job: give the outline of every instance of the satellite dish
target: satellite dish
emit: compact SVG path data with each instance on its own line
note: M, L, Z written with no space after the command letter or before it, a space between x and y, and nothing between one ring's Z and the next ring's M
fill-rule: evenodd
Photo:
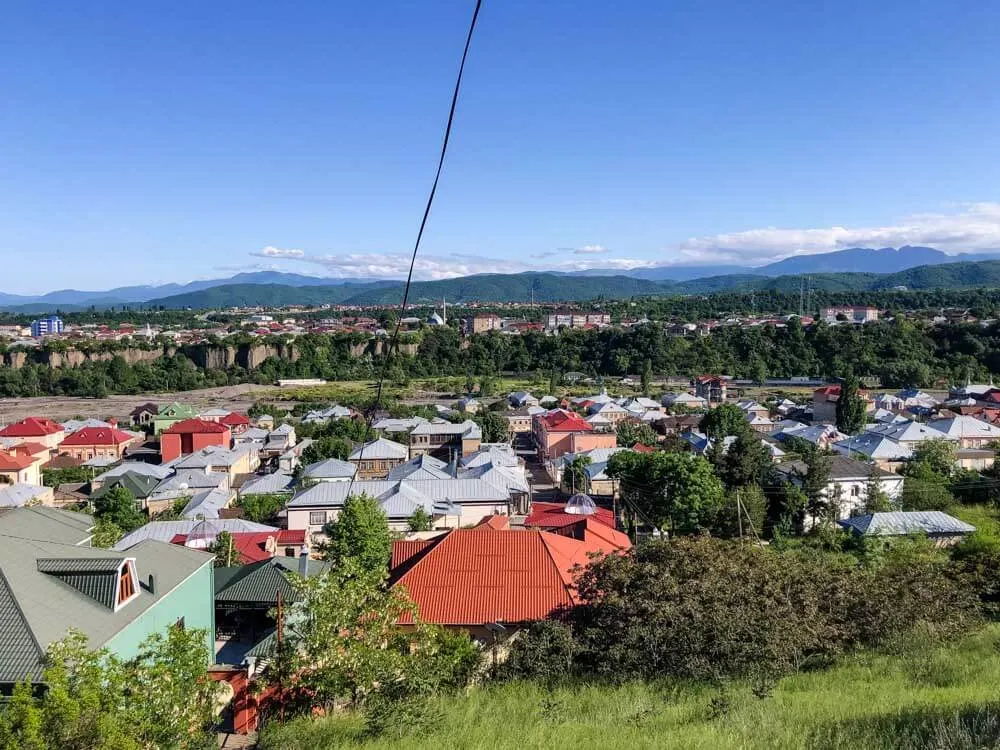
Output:
M182 490L187 490L189 487L188 483L184 482L179 484L179 489Z
M567 514L580 515L593 515L597 510L596 504L592 498L585 494L579 493L570 497L565 506L564 510Z

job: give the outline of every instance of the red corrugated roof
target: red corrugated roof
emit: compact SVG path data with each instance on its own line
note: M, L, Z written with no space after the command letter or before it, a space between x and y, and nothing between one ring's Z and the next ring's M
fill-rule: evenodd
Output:
M32 458L25 456L17 456L4 452L0 452L0 471L6 472L15 471L20 471L29 467L34 463Z
M9 447L7 450L14 455L19 455L34 456L43 453L48 453L51 449L47 446L41 443L27 441Z
M640 453L652 453L656 452L656 449L647 445L641 443L637 443L632 446L632 451Z
M250 421L248 417L236 412L232 412L221 419L219 423L228 426L235 426L250 425Z
M64 431L64 428L59 424L49 419L37 417L29 417L21 421L10 425L0 431L0 437L38 437L50 435Z
M66 447L80 446L105 445L117 446L131 441L135 438L125 431L109 427L89 427L78 430L70 435L62 442L61 446Z
M525 526L547 529L556 529L579 522L583 518L591 518L607 527L614 528L616 524L613 513L610 509L598 507L595 514L588 516L582 516L578 514L570 514L565 512L565 505L561 503L534 502L530 513L524 521Z
M435 540L393 540L390 565L390 570L396 570L409 561L414 557L435 543Z
M547 414L541 415L538 418L544 425L547 431L554 432L574 432L583 431L590 432L594 429L592 425L587 422L577 414L561 410L556 410Z
M228 427L225 425L205 420L195 418L191 418L176 423L163 432L170 434L200 434L211 433L220 434L228 431Z
M404 588L417 605L419 618L426 622L447 625L480 625L493 622L516 623L545 618L556 610L573 604L573 569L577 564L586 565L590 560L589 553L607 552L623 548L595 538L584 541L540 531L497 530L487 523L472 529L457 529L450 532L400 577L396 584ZM412 621L408 615L400 620L404 624Z
M305 544L306 530L282 530L275 532L236 532L231 534L234 545L241 558L242 564L249 564L269 559L273 557L266 549L267 540L271 537L275 538L278 556L283 556L282 545L299 546ZM184 545L189 535L177 534L171 540L172 544Z

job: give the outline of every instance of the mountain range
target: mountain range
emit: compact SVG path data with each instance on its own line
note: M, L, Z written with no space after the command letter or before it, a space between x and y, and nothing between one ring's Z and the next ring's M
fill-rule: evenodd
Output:
M807 274L812 289L842 290L883 289L903 285L916 289L940 286L1000 286L1000 254L946 254L934 248L905 246L900 248L854 248L828 253L790 257L758 268L733 265L665 266L618 272L600 268L574 272L531 272L511 274L483 274L437 281L414 282L411 288L411 301L433 302L445 298L453 302L526 300L549 301L673 294L701 294L730 289L782 289L796 292L803 284L802 276ZM239 273L230 277L179 284L129 286L100 291L59 290L36 296L0 294L0 309L28 313L128 305L202 308L263 305L312 304L392 304L401 301L402 281L381 279L337 279L274 271Z

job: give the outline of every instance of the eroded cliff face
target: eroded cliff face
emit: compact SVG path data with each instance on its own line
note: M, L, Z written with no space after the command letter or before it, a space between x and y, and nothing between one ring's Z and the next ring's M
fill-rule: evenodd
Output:
M224 346L208 344L193 344L178 348L172 347L151 350L127 348L112 352L89 352L72 349L63 352L42 350L15 350L4 353L0 362L4 366L18 369L29 363L41 364L54 369L80 366L87 362L98 361L108 361L120 355L129 365L145 362L153 362L165 356L171 356L179 352L194 362L200 368L224 370L236 366L251 370L258 368L265 360L271 357L293 361L299 360L300 354L293 344Z

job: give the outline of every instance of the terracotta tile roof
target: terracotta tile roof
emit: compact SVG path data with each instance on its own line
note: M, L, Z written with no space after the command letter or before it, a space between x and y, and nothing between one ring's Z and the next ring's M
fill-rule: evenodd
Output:
M538 418L548 432L592 432L594 429L592 425L587 422L577 414L560 410L551 413L539 416Z
M26 456L15 456L0 450L0 471L4 472L19 471L23 470L31 466L34 462L33 458Z
M0 431L0 437L40 437L54 434L65 431L61 425L49 419L38 417L29 417L21 421L10 425Z
M111 427L89 427L81 429L65 438L60 446L67 447L79 446L106 445L117 446L132 441L134 436L124 431Z
M565 505L561 503L534 502L530 514L525 518L524 526L535 527L543 529L556 529L576 523L589 516L582 516L578 514L570 514L565 512ZM616 524L613 512L606 508L598 507L596 513L588 517L614 530Z
M212 433L219 434L229 431L226 425L195 418L179 421L163 432L167 434L208 434Z
M449 532L398 578L395 585L405 588L417 607L420 620L445 625L480 625L493 622L520 623L547 617L560 608L573 605L573 567L589 563L589 553L606 553L624 548L596 538L585 541L540 531L517 531L496 529L488 522L472 529L457 529ZM401 620L404 624L413 620L406 616Z

